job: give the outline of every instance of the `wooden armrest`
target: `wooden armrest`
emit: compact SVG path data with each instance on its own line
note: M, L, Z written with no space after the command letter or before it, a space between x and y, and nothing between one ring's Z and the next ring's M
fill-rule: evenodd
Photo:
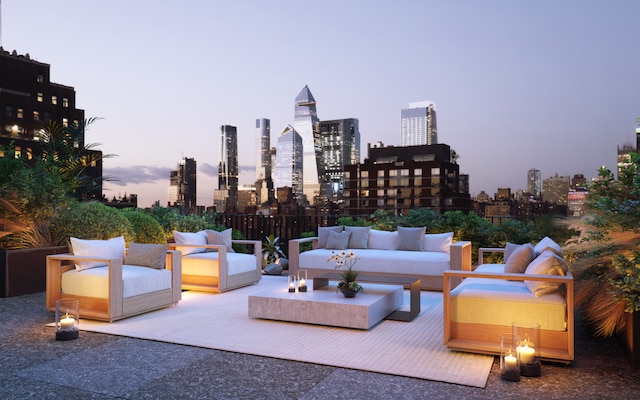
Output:
M478 263L479 265L484 263L484 253L505 253L505 248L482 248L482 247L478 249Z
M471 241L459 241L452 244L450 248L450 268L453 270L471 270Z
M573 278L569 272L567 276L561 275L535 275L516 273L495 273L472 271L460 271L448 270L444 272L445 278L451 278L455 277L464 278L469 278L471 277L476 278L495 279L515 281L542 281L564 283L573 282Z

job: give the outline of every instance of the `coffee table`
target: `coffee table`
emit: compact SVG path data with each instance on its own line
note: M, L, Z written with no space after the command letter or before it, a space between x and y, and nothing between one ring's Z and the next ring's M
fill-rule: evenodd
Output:
M356 281L360 282L384 283L385 284L409 286L410 294L410 306L409 311L397 310L384 319L404 321L408 322L412 320L419 314L421 309L420 302L420 290L421 280L418 278L388 275L376 275L359 273ZM314 290L328 285L328 280L341 280L340 273L326 273L313 278L313 288ZM367 290L365 285L365 291Z

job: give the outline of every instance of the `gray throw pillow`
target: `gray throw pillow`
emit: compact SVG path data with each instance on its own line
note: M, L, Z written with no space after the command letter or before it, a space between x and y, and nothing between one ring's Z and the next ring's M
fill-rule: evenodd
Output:
M419 251L423 251L424 245L424 238L426 230L426 227L416 228L402 227L398 227L397 250Z
M341 226L323 227L318 227L318 241L317 248L326 248L327 242L328 237L330 232L342 232L343 230L343 226L339 225Z
M505 273L524 273L528 266L535 257L535 253L534 248L531 244L524 244L519 246L511 253L505 265L504 270Z
M346 231L340 232L331 231L329 233L325 249L339 250L343 250L347 249L348 244L351 233Z
M129 265L143 266L158 269L165 269L165 262L168 249L168 244L143 244L131 243L128 249L124 264Z
M351 233L348 245L348 249L367 249L368 245L369 232L371 228L369 227L356 227L346 226L344 230Z

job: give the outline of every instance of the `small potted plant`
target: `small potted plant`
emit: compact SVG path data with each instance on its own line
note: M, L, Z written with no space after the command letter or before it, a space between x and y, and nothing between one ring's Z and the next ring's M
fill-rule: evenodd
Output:
M336 262L335 269L339 269L342 270L340 274L342 279L337 286L337 290L341 291L344 296L348 298L352 298L356 296L356 294L363 290L362 286L357 281L357 279L359 272L353 268L356 262L361 258L351 250L348 252L344 251L337 253L332 251L332 255L327 262Z
M284 259L285 255L280 246L280 238L275 236L274 234L270 234L267 238L266 236L262 246L262 250L264 265L264 270L266 274L280 275L284 267L277 262L281 259Z

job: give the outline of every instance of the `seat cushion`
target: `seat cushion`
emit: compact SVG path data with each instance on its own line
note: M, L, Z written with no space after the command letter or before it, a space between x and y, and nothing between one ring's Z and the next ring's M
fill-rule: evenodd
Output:
M182 257L182 273L185 275L195 275L219 277L219 265L217 252L207 252L205 253L197 253ZM241 253L227 253L228 275L233 275L251 271L256 271L256 259L254 255Z
M127 298L157 291L171 288L172 271L165 269L157 269L139 266L127 265L122 265L123 287L123 298ZM105 266L82 270L70 270L62 274L61 285L63 293L79 296L84 296L102 298L108 298L108 267Z

